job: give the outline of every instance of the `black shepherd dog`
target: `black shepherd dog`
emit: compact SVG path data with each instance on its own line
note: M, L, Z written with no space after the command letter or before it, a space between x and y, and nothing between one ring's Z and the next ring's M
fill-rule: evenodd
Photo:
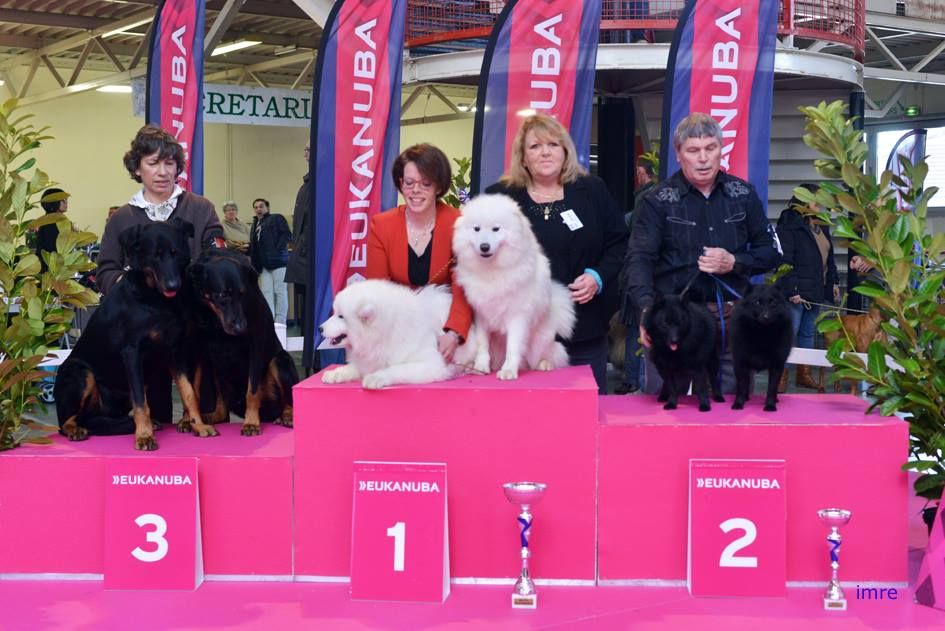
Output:
M215 435L217 431L201 422L194 391L185 373L185 365L178 360L185 333L186 316L180 295L184 271L190 259L187 237L193 235L193 225L173 218L170 222L155 222L126 229L118 237L130 267L96 310L69 356L58 370L54 389L60 433L75 441L86 439L90 435L135 434L135 447L139 450L157 450L152 421L146 399L147 385L161 382L159 373L171 370L185 406L197 419L193 430L201 436Z
M780 290L773 285L760 284L753 286L732 310L731 323L731 343L736 381L736 397L731 409L743 409L745 401L749 398L753 370L768 370L768 382L764 411L776 411L778 385L785 367L786 361L792 347L793 337L789 304Z
M699 411L710 411L709 393L710 387L715 402L724 401L717 383L719 355L716 343L716 329L714 321L706 308L674 295L659 296L644 316L643 323L652 343L649 356L663 378L663 385L658 400L665 403L664 408L668 410L676 409L678 396L686 392L691 380L694 392L699 397Z
M293 426L292 389L299 379L293 360L283 348L275 332L272 315L258 284L258 277L248 258L241 254L223 249L211 249L203 253L188 269L188 292L192 292L197 309L196 323L198 330L191 360L194 383L203 398L212 393L215 405L214 412L208 418L212 422L228 422L230 410L245 418L240 434L248 436L260 434L260 421L271 422L289 427ZM181 423L180 431L187 431L186 420ZM204 400L202 407L205 411L209 408Z

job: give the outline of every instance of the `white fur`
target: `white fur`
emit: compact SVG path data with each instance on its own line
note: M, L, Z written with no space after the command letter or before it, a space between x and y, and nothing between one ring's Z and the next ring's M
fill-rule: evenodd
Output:
M453 249L457 258L456 277L474 311L478 337L475 370L488 373L491 366L490 345L493 353L505 355L497 374L498 379L516 379L520 369L550 370L569 364L564 346L555 340L556 334L568 340L576 319L569 289L551 279L550 266L527 220L514 200L504 195L481 195L466 204L454 226Z
M448 316L452 298L447 287L430 286L417 291L387 280L369 280L349 285L335 296L332 316L319 327L324 337L329 340L345 336L336 346L345 348L348 361L346 365L325 372L322 376L323 383L340 383L361 379L364 388L375 389L399 383L419 384L445 380L463 372L463 365L471 364L474 356L474 334L470 332L470 340L458 347L452 364L447 364L437 349L437 336L441 333Z

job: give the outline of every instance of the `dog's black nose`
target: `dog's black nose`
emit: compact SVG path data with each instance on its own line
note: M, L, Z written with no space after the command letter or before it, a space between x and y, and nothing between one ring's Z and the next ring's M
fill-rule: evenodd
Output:
M488 253L490 250L490 244L486 243L481 243L479 247L480 247L480 251L483 253Z
M321 326L319 326L318 329L319 333L321 334L325 333L323 331L323 327Z

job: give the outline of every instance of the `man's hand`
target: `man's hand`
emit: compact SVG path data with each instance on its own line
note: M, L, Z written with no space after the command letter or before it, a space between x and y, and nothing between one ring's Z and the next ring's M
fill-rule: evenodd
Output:
M698 267L700 271L712 274L727 274L733 270L735 262L735 256L723 248L711 247L705 247L703 250L703 255L698 258Z
M648 349L652 348L652 341L647 332L642 324L640 324L639 329L639 338L641 343L644 347Z
M800 294L789 297L788 300L793 304L800 304L802 301Z

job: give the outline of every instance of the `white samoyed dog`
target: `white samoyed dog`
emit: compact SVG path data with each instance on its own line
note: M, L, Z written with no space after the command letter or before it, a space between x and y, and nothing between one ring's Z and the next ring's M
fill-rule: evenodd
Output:
M520 369L548 370L568 365L567 351L554 337L570 338L575 321L574 308L569 289L551 278L550 265L526 218L515 201L506 195L480 195L465 205L454 227L453 249L457 259L455 275L474 311L477 335L474 369L479 372L490 372L491 363L490 352L502 361L496 377L503 380L516 379Z
M471 365L475 355L472 329L466 343L458 347L451 364L446 363L437 348L437 339L447 319L452 299L449 289L443 286L428 286L416 291L406 286L385 280L367 280L349 285L334 297L333 315L318 328L330 347L345 348L348 364L323 372L323 383L339 383L360 380L364 388L375 389L390 385L407 383L420 384L446 380L464 372L464 365Z

